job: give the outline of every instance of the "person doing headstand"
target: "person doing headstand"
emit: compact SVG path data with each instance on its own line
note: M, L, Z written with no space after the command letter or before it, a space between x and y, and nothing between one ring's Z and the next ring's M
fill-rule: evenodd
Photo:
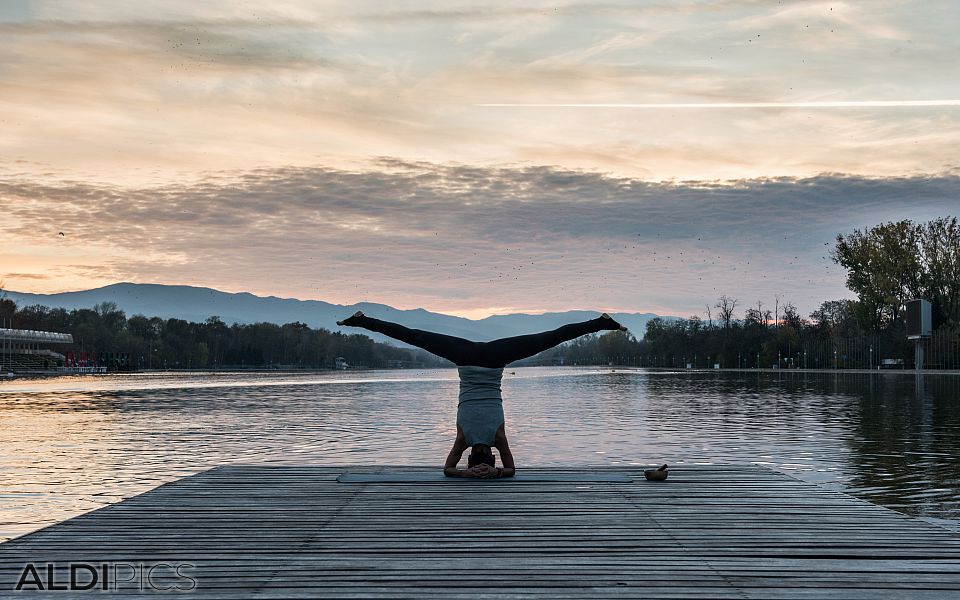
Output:
M487 342L476 342L453 336L410 328L394 323L369 317L359 311L352 316L336 323L342 326L361 327L423 349L452 362L458 367L460 382L456 439L444 465L444 474L451 477L512 477L515 472L515 464L506 438L501 390L503 368L509 363L538 354L559 344L587 334L607 330L627 330L606 313L594 319L566 325L547 332L503 338ZM466 448L471 448L467 469L456 468ZM491 447L497 448L504 467L497 467Z

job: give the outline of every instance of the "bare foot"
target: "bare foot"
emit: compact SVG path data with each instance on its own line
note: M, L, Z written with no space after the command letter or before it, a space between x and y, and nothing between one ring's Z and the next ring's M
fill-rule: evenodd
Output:
M343 325L352 326L349 322L353 319L359 318L364 316L364 313L361 311L357 311L354 315L344 320L337 321L337 326L345 326Z
M615 321L609 314L604 312L600 317L604 319L609 319L612 323L609 325L616 325L607 328L613 330L628 331L628 329L624 326Z

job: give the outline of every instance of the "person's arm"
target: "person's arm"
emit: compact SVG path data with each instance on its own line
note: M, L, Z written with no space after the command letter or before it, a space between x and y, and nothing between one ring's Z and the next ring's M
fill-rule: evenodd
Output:
M495 446L498 450L503 467L498 472L498 477L512 477L515 473L515 462L509 447L504 427L501 426L496 435L495 442Z
M468 469L460 469L456 466L461 460L463 452L466 450L467 446L463 432L458 425L457 430L457 435L453 446L449 453L444 465L444 474L448 477L474 477L473 472Z

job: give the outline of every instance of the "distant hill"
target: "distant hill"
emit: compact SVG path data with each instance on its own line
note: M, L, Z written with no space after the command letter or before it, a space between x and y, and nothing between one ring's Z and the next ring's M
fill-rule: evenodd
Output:
M498 315L476 320L430 312L423 309L401 310L382 304L370 303L340 305L314 300L256 296L249 293L229 293L201 287L148 284L120 283L90 290L52 294L35 294L7 291L6 295L21 307L36 304L67 309L90 308L101 302L113 302L129 316L136 314L201 322L215 314L228 324L266 322L281 324L299 321L313 327L348 333L363 333L379 341L389 340L385 336L355 328L337 326L336 321L361 310L367 315L400 323L409 327L424 329L481 341L551 329L567 323L594 318L598 313L589 311L571 311L555 313ZM612 315L638 338L644 335L646 322L658 316L651 313L616 313Z

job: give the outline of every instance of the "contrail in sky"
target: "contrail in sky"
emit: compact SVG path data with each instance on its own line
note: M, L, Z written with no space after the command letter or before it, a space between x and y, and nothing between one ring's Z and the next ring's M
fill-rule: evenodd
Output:
M624 108L647 109L698 109L731 108L735 109L748 108L879 108L960 106L960 99L949 100L911 100L889 101L857 101L793 102L732 102L710 103L482 103L474 105L479 107L514 108Z

